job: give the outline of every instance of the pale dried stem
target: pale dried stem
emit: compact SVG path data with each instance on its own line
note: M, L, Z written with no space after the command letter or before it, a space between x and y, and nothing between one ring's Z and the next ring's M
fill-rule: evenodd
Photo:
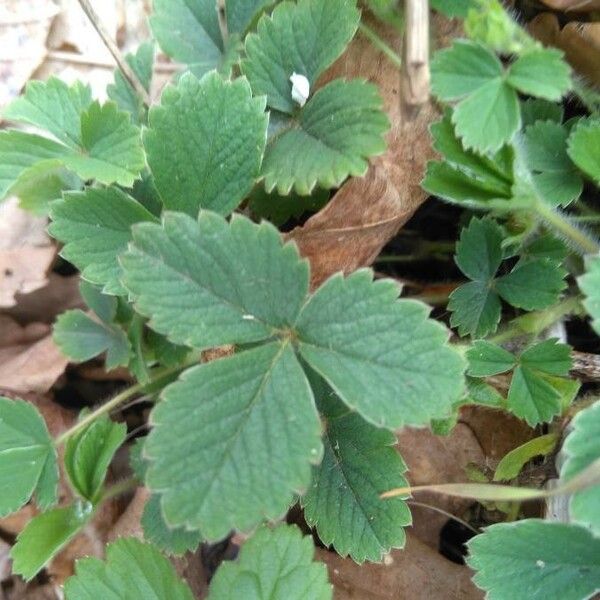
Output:
M406 29L404 45L404 67L402 71L402 95L404 103L410 106L419 106L427 103L430 95L429 46L429 11L428 0L405 0Z

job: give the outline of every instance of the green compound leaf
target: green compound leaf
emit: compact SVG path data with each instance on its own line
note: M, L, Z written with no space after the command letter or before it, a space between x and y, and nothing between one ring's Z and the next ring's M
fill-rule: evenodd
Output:
M119 111L116 104L111 101L102 105L94 101L81 115L81 136L83 153L70 154L64 157L64 164L84 179L94 179L105 184L116 183L127 187L131 186L145 165L145 157L140 141L140 129L132 124L127 113Z
M510 370L516 365L516 360L514 355L496 344L482 340L478 340L473 345L466 353L469 365L467 374L473 377L487 377L502 373Z
M163 93L160 105L152 108L149 114L149 127L144 136L149 165L164 205L169 209L185 212L196 218L201 207L226 215L233 211L251 190L259 172L266 141L267 121L264 98L252 98L250 87L244 77L229 83L213 72L199 80L191 74L184 75L176 86L167 87Z
M335 275L322 285L304 306L296 324L299 341L298 347L302 356L331 386L348 407L352 408L373 425L396 428L406 425L427 425L432 418L443 418L450 414L453 402L461 396L464 383L462 356L447 345L448 331L442 325L428 318L429 308L418 302L398 299L399 289L392 280L373 281L373 271L362 269L345 278L340 274ZM423 402L423 390L427 390L428 402Z
M131 226L142 221L156 221L155 217L140 204L125 193L114 187L104 188L89 188L85 191L66 194L64 199L53 204L51 211L52 222L48 230L54 237L65 243L60 255L81 270L83 278L95 284L102 285L105 293L119 295L125 294L125 290L120 282L121 269L117 261L118 255L126 249L132 238Z
M600 120L586 119L582 119L574 129L571 134L568 140L568 154L573 161L583 172L600 185Z
M87 85L77 82L70 87L58 78L52 77L47 82L37 81L30 81L27 85L24 95L13 101L4 111L2 115L4 119L24 122L50 132L54 137L76 151L82 144L82 140L80 120L80 114L89 108L92 103L91 88Z
M134 538L122 538L107 546L105 562L95 558L86 558L78 560L75 567L75 575L68 579L64 586L65 600L131 600L194 600L194 596L188 586L179 579L172 564L153 545L144 543Z
M553 206L566 206L581 195L583 187L583 182L575 166L568 156L566 147L568 134L566 128L553 121L538 121L526 129L523 137L525 164L532 174L534 184L541 198Z
M11 400L0 396L0 516L5 516L16 511L29 501L34 493L37 498L38 504L43 510L57 501L58 469L56 463L56 453L53 442L43 419L34 406L21 400Z
M595 402L594 404L578 413L571 423L572 430L567 437L562 449L566 457L560 472L561 479L567 481L582 471L600 458L600 402ZM596 537L600 534L600 485L596 484L574 493L571 497L569 503L569 509L571 520L589 528Z
M336 80L317 91L286 129L274 138L267 147L262 170L266 189L270 191L275 188L282 195L288 194L292 188L299 194L310 194L316 184L324 188L338 187L349 175L363 176L368 168L367 158L385 151L384 136L389 127L389 120L381 110L382 101L376 86L357 80L348 82Z
M326 566L322 563L313 561L314 547L311 537L304 537L296 526L282 525L274 529L260 528L243 546L236 562L224 562L217 571L210 585L208 600L238 600L242 598L250 600L332 600L333 596L332 586L328 583Z
M571 88L571 70L569 66L563 59L563 52L554 48L535 48L520 55L508 70L507 82L522 93L552 101L559 101Z
M150 498L145 505L141 520L141 524L143 529L145 539L159 547L163 551L173 555L182 555L189 551L195 551L202 540L201 534L197 531L189 531L184 528L170 528L166 523L163 516L161 508L160 495L154 494Z
M165 335L174 343L204 349L230 343L248 343L267 339L294 323L308 291L308 264L300 259L296 247L291 244L283 245L279 232L267 222L257 226L244 217L234 215L229 224L223 217L203 210L197 221L182 213L166 213L162 226L144 223L133 228L134 243L121 259L124 271L124 283L135 301L136 310L150 319L150 327Z
M583 304L587 312L592 318L592 326L596 332L600 334L600 257L588 256L585 260L585 271L584 275L580 276L577 281L580 289L584 292L586 298Z
M109 417L103 416L95 421L82 431L68 439L65 450L64 464L72 486L79 495L93 504L98 502L109 466L117 450L125 440L127 432L126 425L113 422Z
M10 554L13 561L13 572L20 575L27 580L31 580L61 549L65 547L86 524L93 515L89 507L84 507L78 502L68 507L54 509L36 516L32 518L18 536Z
M154 426L145 443L144 452L151 462L145 482L153 492L160 494L162 510L168 527L196 529L208 540L223 539L232 528L247 531L266 518L275 519L283 515L294 499L294 494L302 492L310 483L311 465L321 460L320 423L310 387L289 343L272 343L190 369L178 381L165 389L162 402L152 411L151 420Z
M219 25L218 16L214 0L154 0L153 5L154 12L150 19L150 24L155 38L163 51L176 61L187 65L192 72L199 76L221 65L223 52L223 43Z
M346 408L319 376L310 378L313 390L318 399L318 405L326 421L324 461L314 470L312 486L302 500L305 517L309 525L316 527L320 539L327 545L333 545L338 554L351 557L355 562L378 561L393 548L403 548L406 537L403 527L411 525L411 515L408 507L403 499L382 500L380 494L388 490L409 485L403 475L407 467L393 446L397 440L391 432L374 427Z
M600 588L600 539L594 538L589 531L579 526L533 519L528 519L513 523L500 523L487 528L484 533L473 538L467 543L469 550L468 565L477 572L474 578L476 585L487 592L489 600L529 600L533 598L542 598L550 600L580 600L592 597Z
M131 350L129 342L125 333L120 327L97 321L81 310L76 309L64 312L58 317L53 330L53 339L62 352L74 362L83 362L106 352L106 369L110 370L120 366L128 366Z
M246 57L241 64L242 70L249 80L255 95L266 95L270 107L286 113L294 113L298 106L292 99L290 77L295 73L306 76L312 89L320 74L339 57L356 32L360 17L355 0L299 0L297 4L289 1L283 2L276 7L270 16L261 17L256 32L248 35L245 43Z
M130 114L131 119L134 124L139 125L145 122L146 110L143 100L123 75L119 68L114 71L114 83L107 86L107 91L108 97L116 103L119 109ZM139 47L135 53L129 53L124 57L138 78L145 90L149 93L152 78L154 61L154 44L151 42L144 42Z

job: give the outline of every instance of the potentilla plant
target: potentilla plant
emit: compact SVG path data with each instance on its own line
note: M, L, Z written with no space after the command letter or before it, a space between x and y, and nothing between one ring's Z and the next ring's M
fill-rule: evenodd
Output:
M119 490L105 484L107 470L127 431L108 414L134 397L150 395L155 401L148 434L135 440L130 462L137 481L152 492L142 518L145 541L125 537L107 546L105 560L84 557L65 586L65 599L132 598L188 599L194 596L164 555L181 554L239 531L250 536L236 561L222 564L211 583L210 598L332 598L325 566L313 560L313 541L294 526L275 525L296 502L320 541L357 562L376 561L405 542L404 527L411 523L404 461L394 447L396 431L406 425L450 431L462 404L477 403L509 411L533 427L557 420L573 402L580 384L569 378L572 350L565 344L539 338L549 323L583 308L575 288L567 292L567 274L580 275L581 261L566 259L586 254L586 272L579 280L588 312L600 323L600 267L597 237L572 215L585 181L600 183L600 126L590 90L585 94L589 114L564 123L560 100L572 90L585 95L558 51L540 47L493 1L472 8L465 25L470 37L437 54L432 64L433 92L448 107L431 132L441 159L430 163L423 187L432 194L486 215L472 217L457 243L456 262L468 281L450 297L451 325L471 342L450 343L448 328L430 318L428 306L403 298L395 281L375 278L369 269L332 277L310 291L310 265L264 216L282 224L298 208L272 206L282 196L297 197L299 206L322 206L328 190L366 172L369 157L382 152L389 124L377 87L362 80L316 81L350 44L362 17L354 0L226 0L223 14L204 2L155 0L151 26L160 49L187 68L150 108L144 101L151 84L155 46L146 43L126 59L136 80L118 71L105 103L93 100L87 85L33 81L3 114L7 120L33 126L40 132L0 131L0 195L16 194L25 208L51 217L50 232L62 245L61 255L82 272L81 294L89 309L67 311L55 322L54 340L75 363L104 355L107 369L126 367L137 382L95 410L84 411L74 426L53 440L36 408L21 400L0 399L0 467L4 473L0 516L8 515L32 500L40 510L19 536L12 552L14 571L29 580L83 529L104 502ZM469 564L478 572L474 581L496 598L522 598L524 590L542 590L547 597L586 598L600 587L599 488L590 487L600 452L592 434L600 426L598 404L579 412L565 444L560 490L573 492L570 525L532 519L493 526L471 542ZM543 492L495 485L460 493L506 499L530 498ZM64 448L63 467L76 499L57 509L58 448ZM509 458L503 468L514 479L527 460L539 453L540 444ZM373 2L376 14L397 24L402 21L392 2ZM488 378L503 372L512 377L506 398L490 385ZM496 334L506 304L521 314ZM502 342L523 335L530 337L521 349L504 349ZM205 351L219 348L219 358L206 362ZM543 446L553 451L560 436Z

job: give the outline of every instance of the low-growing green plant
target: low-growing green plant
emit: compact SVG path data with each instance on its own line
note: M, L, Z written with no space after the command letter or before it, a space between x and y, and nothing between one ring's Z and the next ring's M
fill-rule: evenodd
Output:
M12 552L14 571L29 580L88 523L101 505L123 488L104 484L108 467L127 434L108 414L137 395L154 399L148 435L137 439L130 456L136 480L152 492L142 518L145 540L121 539L107 546L106 560L81 559L65 587L66 600L122 598L193 598L163 554L178 554L227 537L234 530L252 535L235 563L222 564L211 583L210 598L332 598L325 565L313 561L313 542L292 525L271 526L297 502L322 542L356 561L376 561L405 542L404 527L411 523L404 463L394 446L396 430L407 425L450 431L463 404L481 404L505 410L533 426L553 422L570 408L580 385L568 376L573 364L569 345L540 337L547 327L565 315L587 311L600 332L600 245L594 230L580 223L600 220L580 199L584 185L600 185L600 121L594 107L594 92L575 80L560 52L537 44L496 2L455 2L449 16L463 16L468 37L435 54L432 64L432 92L446 107L431 132L440 159L429 162L423 189L471 212L456 247L456 263L468 280L450 296L451 326L471 342L449 343L449 329L431 318L425 303L401 298L399 285L363 269L346 276L338 273L311 291L309 264L266 218L277 225L328 202L327 191L366 171L369 157L382 152L389 124L376 86L361 80L333 80L319 87L318 78L342 54L361 24L355 0L226 0L224 15L206 1L155 0L151 28L161 50L186 67L151 108L119 70L103 104L93 100L87 85L32 81L3 114L7 120L34 126L40 133L0 131L0 195L15 194L27 209L50 216L50 233L63 244L61 255L81 271L81 292L89 310L67 310L54 325L54 341L76 363L104 354L107 369L126 366L137 382L95 410L84 411L74 426L53 440L36 408L20 400L0 399L0 516L10 515L32 499L41 511L20 534ZM468 562L477 572L474 581L494 598L588 598L600 588L598 466L599 403L578 412L564 445L559 487L553 492L492 485L456 485L444 491L491 500L510 500L572 492L569 524L530 519L494 525L470 541ZM561 438L552 432L506 456L494 480L513 480L529 458L553 452ZM142 88L150 89L155 47L147 43L126 59ZM64 447L63 467L76 499L56 509L59 447ZM394 2L371 0L373 12L399 29L404 21ZM571 92L582 97L588 114L564 121L561 99ZM490 385L489 377L511 373L506 398ZM520 313L497 333L507 306ZM220 358L204 363L203 351L220 347ZM526 337L523 347L503 348L504 341ZM577 276L584 301L566 277Z

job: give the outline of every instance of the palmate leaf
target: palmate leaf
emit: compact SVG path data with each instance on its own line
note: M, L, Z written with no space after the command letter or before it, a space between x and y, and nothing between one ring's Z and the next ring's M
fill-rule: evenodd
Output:
M172 564L152 545L144 543L134 538L122 538L107 546L105 562L95 558L82 558L75 563L75 575L68 579L64 586L65 600L71 600L131 600L193 600L194 596L188 586L179 579Z
M38 506L43 510L56 502L57 496L58 472L54 445L44 421L33 405L23 401L0 397L0 516L5 516L16 511L29 501L35 493Z
M360 16L354 0L300 0L296 3L288 1L278 4L270 16L264 16L258 23L257 32L247 36L245 44L246 57L241 64L242 71L247 77L255 95L267 95L267 106L292 115L299 106L292 100L290 76L295 72L307 78L312 88L320 74L339 57L356 32Z
M580 600L592 597L600 588L600 540L593 537L589 531L576 525L544 521L537 519L527 519L513 523L500 523L487 528L484 533L473 538L467 543L469 550L468 565L477 572L473 581L487 593L486 597L492 600L530 600L534 599L563 600Z
M299 194L309 194L317 184L325 189L339 186L349 175L363 176L368 167L367 158L385 151L384 135L389 127L389 120L381 110L382 101L376 86L357 80L348 82L336 80L317 91L302 109L297 117L288 124L288 128L274 137L268 145L262 170L267 192L275 188L281 194L288 194L292 188Z
M568 144L568 154L573 161L583 172L600 185L600 119L582 119L574 129L569 137Z
M207 208L226 215L233 211L250 191L259 172L266 140L267 122L264 99L252 97L248 83L243 77L228 83L215 73L211 73L199 80L191 74L184 75L176 86L167 87L163 93L160 105L152 108L149 114L149 127L144 137L150 167L158 190L166 208L186 212L195 218L201 208Z
M166 388L162 401L151 413L153 428L143 449L151 462L146 478L147 486L161 495L161 504L167 526L198 529L207 540L220 540L233 528L248 531L264 518L274 519L283 515L297 492L303 491L310 482L310 466L321 459L320 423L309 385L289 343L269 344L188 370L179 381ZM200 444L191 442L195 438L203 440ZM282 402L282 392L288 397Z
M402 498L383 500L379 495L390 489L406 486L408 481L402 475L406 468L401 457L393 447L397 439L391 432L373 427L357 414L350 411L334 394L321 378L313 376L311 382L320 410L326 421L324 441L325 451L321 464L314 469L312 486L302 499L305 517L310 526L315 526L320 539L327 545L333 544L337 553L343 556L350 555L355 562L378 561L391 549L403 547L405 542L404 527L411 524L410 510Z
M105 293L120 295L125 291L120 282L120 268L117 261L118 255L125 250L132 237L131 226L142 221L156 221L155 217L140 204L125 193L114 187L104 189L98 188L89 188L84 192L66 194L64 200L54 203L51 212L52 223L49 228L51 235L65 243L61 255L81 270L83 278L95 284L102 285Z
M562 450L566 457L560 472L561 479L567 481L600 459L600 401L595 403L578 413L571 423L572 429L565 441ZM600 485L596 484L574 493L569 500L569 511L571 520L589 528L597 538L600 534Z
M20 575L27 580L31 580L58 552L68 544L86 524L92 516L91 510L77 502L70 506L51 510L33 517L19 534L16 542L11 551L11 557L13 561L13 572Z
M327 569L323 563L313 561L314 547L310 537L303 537L298 527L283 525L271 530L265 527L257 531L243 546L236 562L224 562L217 571L210 585L208 600L237 600L241 598L253 600L332 600L333 590L327 579Z

